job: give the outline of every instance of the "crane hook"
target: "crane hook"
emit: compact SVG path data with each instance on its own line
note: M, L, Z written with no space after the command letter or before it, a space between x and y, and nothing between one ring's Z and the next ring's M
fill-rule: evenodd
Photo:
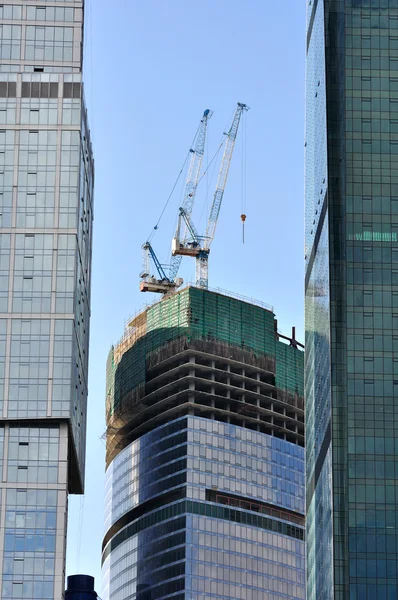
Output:
M242 225L242 239L244 245L245 237L245 225L246 215L244 214L241 215Z

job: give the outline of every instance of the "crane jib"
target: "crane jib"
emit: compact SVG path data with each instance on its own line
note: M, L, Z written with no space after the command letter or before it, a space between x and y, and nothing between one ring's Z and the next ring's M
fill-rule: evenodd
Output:
M150 243L144 244L144 267L141 277L141 291L151 291L167 293L176 289L182 284L182 279L177 277L178 270L183 256L196 257L196 283L199 287L208 288L208 258L221 207L238 130L243 112L250 109L246 104L238 103L231 125L226 135L224 150L208 220L205 235L199 235L192 221L191 217L198 185L204 174L201 175L201 168L205 147L207 128L207 124L213 113L210 109L205 110L202 117L190 151L190 161L188 169L183 200L179 211L176 231L172 243L172 253L168 275L165 270L166 266L160 263ZM148 282L150 257L154 263L160 279L154 281L153 276ZM223 144L221 144L212 160L216 157Z

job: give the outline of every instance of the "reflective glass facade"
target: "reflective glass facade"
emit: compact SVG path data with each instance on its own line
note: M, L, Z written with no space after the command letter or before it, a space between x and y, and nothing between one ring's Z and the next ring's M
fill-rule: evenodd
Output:
M171 598L175 600L228 600L305 599L304 417L303 394L304 354L295 339L281 338L272 309L228 294L187 287L147 308L128 323L123 338L110 351L107 363L106 407L107 429L105 520L102 561L104 600L150 600Z
M0 488L0 593L1 599L59 599L63 598L67 503L68 492L83 493L84 476L91 260L91 232L93 213L93 161L82 86L83 1L45 0L39 6L29 1L3 1L0 7L0 360L0 437L2 473Z
M396 482L397 428L394 399L398 393L398 360L394 330L398 322L398 119L398 4L396 0L309 0L307 6L306 179L306 356L305 378L306 400L307 538L308 599L367 600L390 599L398 597L397 574L398 555Z
M285 598L305 598L304 501L304 452L302 447L271 436L203 418L187 416L173 421L146 434L122 450L108 468L106 474L105 529L103 561L104 587L102 597L111 600L170 598L201 600L212 598L242 599Z

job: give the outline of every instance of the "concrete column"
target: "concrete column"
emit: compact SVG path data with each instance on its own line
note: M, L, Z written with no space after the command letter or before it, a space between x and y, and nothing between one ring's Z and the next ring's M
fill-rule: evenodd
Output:
M196 372L195 367L195 356L190 356L189 359L189 366L190 364L189 372L189 376L191 377L195 377ZM195 383L194 381L190 381L189 384L189 388L190 390L194 390L195 388Z
M210 380L214 382L215 380L215 373L212 371L210 375ZM213 385L212 384L210 390L212 395L216 394L215 393L215 386ZM215 361L213 360L211 360L211 368L214 369L215 369ZM214 408L214 398L212 401L212 405Z

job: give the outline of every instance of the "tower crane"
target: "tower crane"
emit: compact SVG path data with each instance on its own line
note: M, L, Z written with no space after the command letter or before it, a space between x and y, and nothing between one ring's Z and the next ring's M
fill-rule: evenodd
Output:
M222 202L232 157L239 125L243 112L250 109L246 104L238 103L234 117L230 128L226 134L226 141L222 160L216 187L208 221L205 235L200 236L197 232L192 222L190 213L186 211L184 206L181 207L179 213L179 222L184 221L186 227L185 231L189 231L190 237L182 240L178 237L179 227L177 227L176 235L172 242L172 256L191 256L196 258L196 286L207 289L208 285L208 259L210 250L210 246L213 240Z
M168 267L160 263L151 244L148 240L142 247L143 251L143 270L141 274L140 292L152 291L165 294L176 289L182 285L183 280L176 277L182 260L183 252L177 253L172 253L170 264ZM187 175L183 201L180 209L188 218L188 223L193 208L205 147L208 121L214 112L206 108L201 119L195 140L195 147L190 149L191 157ZM182 248L189 244L189 239L192 235L189 225L179 215L175 239L181 240L181 246ZM150 276L150 270L151 258L155 266L159 277ZM168 274L165 272L168 268Z

